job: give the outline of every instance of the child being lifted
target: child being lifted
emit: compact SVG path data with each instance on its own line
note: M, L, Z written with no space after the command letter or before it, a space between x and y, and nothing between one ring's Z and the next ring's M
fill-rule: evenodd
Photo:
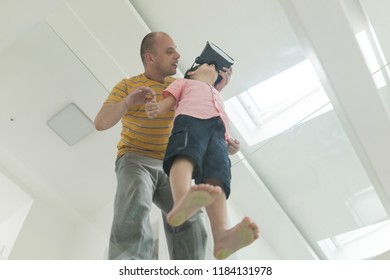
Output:
M231 165L228 148L229 143L238 146L239 142L230 137L229 121L225 111L222 96L213 86L219 76L214 64L205 63L187 70L185 78L176 79L163 93L164 99L157 103L155 97L144 106L149 118L153 118L162 113L175 109L175 118L172 133L170 137L163 163L163 169L169 176L174 202L173 208L168 215L168 223L178 227L203 207L205 207L210 221L214 244L214 256L218 259L225 259L238 250L250 244L259 237L259 228L249 217L244 217L241 222L229 229L226 201L230 193L231 171ZM195 185L191 185L191 180L195 179Z

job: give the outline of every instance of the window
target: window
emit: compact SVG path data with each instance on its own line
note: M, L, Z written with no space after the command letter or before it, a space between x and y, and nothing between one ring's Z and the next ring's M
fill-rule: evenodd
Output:
M271 78L256 85L244 92L230 99L225 102L227 112L233 124L237 127L249 146L254 145L280 133L300 122L314 116L313 113L322 113L331 109L328 98L312 65L308 59L278 74Z
M319 241L318 244L325 254L328 259L369 259L381 254L390 249L390 241L388 237L390 234L390 219L382 222L361 228L329 238Z
M367 33L364 31L362 31L355 35L355 36L360 47L366 62L367 66L371 72L372 74L373 79L378 89L387 86L383 73L377 70L381 69L380 65L376 57L377 57L368 37ZM383 57L383 54L379 45L376 46L379 48L377 48L380 56ZM389 70L386 67L387 71Z

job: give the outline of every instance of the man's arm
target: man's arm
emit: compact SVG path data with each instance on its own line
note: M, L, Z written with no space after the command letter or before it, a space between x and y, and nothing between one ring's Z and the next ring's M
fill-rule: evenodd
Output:
M154 92L151 88L147 87L139 87L132 92L124 98L118 103L107 103L103 104L100 110L97 114L94 121L95 128L99 131L105 130L110 128L114 126L122 117L127 111L130 106L139 105L145 103L146 98L151 98L155 96Z

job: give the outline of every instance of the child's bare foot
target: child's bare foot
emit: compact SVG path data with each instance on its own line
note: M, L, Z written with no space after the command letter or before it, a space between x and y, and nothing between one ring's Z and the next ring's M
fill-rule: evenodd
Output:
M207 184L199 184L191 187L187 193L174 207L167 216L168 223L173 226L178 226L182 224L198 211L199 209L208 205L215 201L222 193L222 189L216 185L215 187Z
M242 221L232 228L228 230L224 233L222 237L215 240L214 249L214 254L217 259L225 259L238 250L250 244L259 237L259 230L257 224L253 222L246 216Z

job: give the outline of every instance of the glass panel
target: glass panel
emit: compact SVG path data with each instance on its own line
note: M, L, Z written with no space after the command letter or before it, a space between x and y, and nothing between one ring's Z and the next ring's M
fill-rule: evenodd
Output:
M358 7L360 2L362 11L365 16L366 14L369 29L372 35L372 39L374 43L380 52L379 54L382 61L386 64L390 62L390 40L389 17L388 12L390 8L390 3L389 1L355 0L353 1L357 3Z
M362 53L376 85L379 93L386 107L389 114L390 114L390 94L389 90L390 76L389 64L390 60L390 31L388 17L388 12L390 8L390 1L352 0L344 0L343 3L345 7L344 11L349 19L352 29L354 32Z
M349 232L355 231L354 239L358 235L360 240L370 237L375 231L366 231L366 227L385 221L388 217L367 175L330 104L322 114L306 119L263 144L258 150L250 154L246 158L258 173L260 177L303 235L319 256L325 259L353 259L368 258L375 254L383 253L377 250L373 253L374 243L366 242L369 246L359 246L360 252L352 251L348 254L344 253L348 249L346 244L338 249L342 254L330 253L326 243L330 240L343 240L343 234L353 235ZM385 248L382 242L381 249L385 250L390 248ZM350 241L350 248L353 244L357 244Z
M381 97L384 104L387 109L387 110L390 114L390 84L389 73L390 73L389 69L389 65L385 65L387 66L383 67L374 73L374 75L379 75L380 77L384 77L386 82L386 85L378 89L378 92Z
M324 259L367 259L390 249L390 245L383 241L389 230L389 218L367 174L346 134L315 73L304 71L303 65L311 63L304 57L302 59L275 73L271 77L248 89L244 92L226 101L227 110L233 124L245 141L242 146L243 154L278 202L318 255ZM350 17L355 22L354 32L378 90L389 105L390 99L388 92L389 78L384 51L380 50L372 30L364 19L364 14L357 0L346 0L346 5L352 5ZM274 64L283 66L285 60L292 60L286 56L274 57ZM316 96L317 92L318 101L301 103L308 96ZM298 53L304 53L298 43L294 46L283 46L293 49ZM296 88L289 78L300 82ZM300 112L299 118L290 112ZM289 38L295 37L292 29ZM386 54L390 55L390 45ZM299 67L299 72L291 70ZM283 45L273 46L282 49Z

